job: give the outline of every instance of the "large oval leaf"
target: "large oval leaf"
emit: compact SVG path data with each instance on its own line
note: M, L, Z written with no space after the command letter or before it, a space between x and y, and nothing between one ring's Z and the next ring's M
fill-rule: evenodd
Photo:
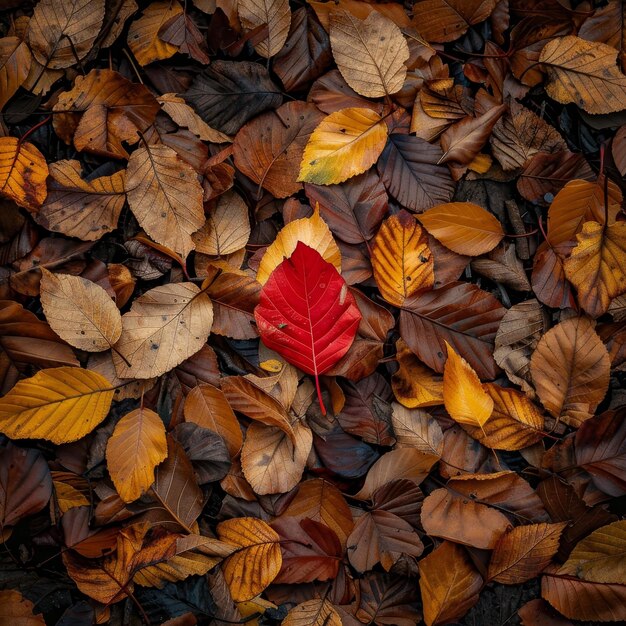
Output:
M60 367L40 371L32 377L18 382L9 393L0 399L0 432L13 439L45 439L56 444L68 443L82 438L103 421L109 410L114 394L114 390L107 379L92 371L71 367Z

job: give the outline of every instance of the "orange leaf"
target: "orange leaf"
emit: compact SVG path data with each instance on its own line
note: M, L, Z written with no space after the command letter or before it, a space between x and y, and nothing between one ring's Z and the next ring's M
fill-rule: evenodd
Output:
M33 212L37 211L45 201L47 193L46 184L48 173L48 168L45 158L33 144L26 142L21 143L16 137L0 137L0 194L14 201L19 205Z

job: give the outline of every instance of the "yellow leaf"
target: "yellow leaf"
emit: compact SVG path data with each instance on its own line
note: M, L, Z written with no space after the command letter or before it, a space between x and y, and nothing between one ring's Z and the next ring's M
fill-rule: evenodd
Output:
M82 506L89 506L89 501L82 493L72 486L66 483L54 480L53 484L59 509L62 514L75 507Z
M343 182L351 177L364 172L375 163L385 147L388 132L386 124L379 114L370 109L354 107L340 110L332 113L322 121L312 134L304 151L298 181L326 185Z
M237 548L237 552L230 556L223 564L223 574L231 593L232 598L237 602L250 600L263 591L276 577L282 565L282 556L280 546L280 537L271 527L260 519L246 517L230 519L217 525L217 533L220 540Z
M0 401L0 432L12 439L45 439L56 444L68 443L82 438L103 421L109 410L114 393L109 382L101 375L91 371L72 367L60 367L42 370L29 379L19 381Z
M434 259L428 246L425 234L415 218L406 211L403 210L384 221L373 241L371 260L375 280L383 297L391 304L401 307L406 299L420 290L433 288L434 282Z
M341 254L329 228L316 209L313 215L309 218L296 219L288 223L278 234L275 240L266 250L260 262L256 280L263 285L267 282L271 273L285 258L289 258L294 251L299 241L316 250L328 262L334 265L337 271L341 272Z
M233 191L228 191L219 198L215 208L209 214L207 219L202 228L192 235L195 246L197 252L210 255L226 255L237 251L245 247L250 234L250 227L247 206L241 197Z
M167 445L165 428L160 416L148 408L137 408L120 419L107 443L106 452L107 466L114 485L121 499L127 503L135 501L148 490L154 482L154 468L167 457Z
M407 74L406 62L409 58L409 47L400 29L393 21L373 10L363 21L346 10L338 9L330 13L330 25L329 32L334 59L341 74L350 87L363 96L374 98L394 94L402 88Z
M45 201L47 193L46 182L48 174L48 168L45 158L33 144L26 142L20 143L16 137L0 137L0 194L14 201L19 205L33 212L37 211Z
M160 0L150 4L143 12L142 17L132 22L128 32L128 45L139 63L144 66L155 61L169 58L177 52L177 47L160 39L158 34L162 26L172 18L184 12L179 3L168 0Z
M477 375L470 365L454 351L452 347L446 341L447 353L447 359L444 366L443 383L443 393L445 408L453 419L459 424L477 427L482 427L492 414L494 407L494 401L483 388Z
M213 310L211 300L193 283L170 283L148 291L134 301L130 311L122 316L122 333L112 353L117 373L120 378L150 378L161 375L178 365L201 349L209 335L213 319Z
M432 235L446 247L459 254L474 256L485 254L497 246L504 236L502 226L497 218L485 209L475 204L468 202L455 202L438 205L416 217L428 231Z
M618 68L616 63L618 51L613 47L603 43L588 41L575 36L555 37L545 45L540 54L539 62L543 64L548 76L546 91L550 97L563 104L575 103L589 114L604 114L621 111L626 107L626 77Z
M46 229L61 233L87 241L95 240L116 228L118 219L126 200L124 185L125 171L120 171L108 176L104 176L87 181L81 178L81 164L75 160L62 160L49 165L50 175L53 180L49 185L48 197L38 213L34 216L36 221Z
M122 331L122 323L119 311L112 299L102 287L81 277L64 274L54 274L43 267L40 285L42 306L47 320L51 328L63 339L76 348L92 352L99 352L110 349L118 340Z
M172 148L164 145L154 145L147 147L140 147L131 154L128 164L126 180L127 199L131 210L146 233L158 243L166 246L186 257L195 245L190 235L204 225L203 192L196 173L191 166L184 162Z
M593 322L585 317L568 319L554 327L542 336L531 358L530 370L534 386L543 405L553 416L576 428L584 421L592 417L598 404L602 401L608 389L610 374L610 359L606 348L595 331Z
M582 231L577 236L577 244L570 256L564 263L564 269L568 280L576 287L579 305L595 319L606 312L612 300L626 292L626 222L617 222L606 227L594 221L584 223Z
M283 47L288 37L291 21L291 13L288 0L238 0L237 9L242 27L246 30L253 30L258 27L266 25L269 33L266 38L253 45L255 50L262 58L269 58L275 56Z

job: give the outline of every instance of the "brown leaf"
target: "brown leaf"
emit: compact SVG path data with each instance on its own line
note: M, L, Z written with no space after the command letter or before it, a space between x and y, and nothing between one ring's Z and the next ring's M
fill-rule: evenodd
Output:
M45 626L45 621L42 614L35 614L35 605L30 601L22 596L20 592L11 589L0 591L0 623L13 624L16 626Z
M392 424L398 447L414 448L430 455L441 456L443 449L443 434L437 421L424 411L417 409L407 409L399 404L393 403Z
M445 624L463 616L478 600L478 596L483 584L483 579L474 567L464 548L453 543L446 541L420 562L420 578L419 582L424 610L424 619L426 626L434 626L438 624Z
M17 37L4 37L0 39L0 91L2 95L0 97L0 110L2 110L28 76L31 64L31 53L26 43Z
M559 254L559 250L550 246L548 242L543 242L536 251L531 279L532 288L539 301L554 308L574 308L576 303L572 287L566 278L564 266L564 258Z
M536 391L545 408L555 417L561 419L570 426L578 427L587 419L592 416L596 408L605 396L609 384L610 360L606 348L594 330L593 324L588 318L580 317L566 320L547 332L540 340L531 358L530 370Z
M287 38L291 22L291 13L288 0L240 0L237 5L238 12L242 27L246 30L252 30L259 26L267 24L268 32L267 37L255 44L255 50L261 57L270 58L276 55L283 47Z
M163 110L180 126L187 128L202 140L217 143L229 142L230 138L226 135L212 128L197 115L190 106L186 104L184 99L172 93L165 93L157 98Z
M283 626L342 626L343 623L340 615L330 602L326 599L312 599L301 603L291 609L283 621Z
M497 283L500 283L517 291L531 291L531 286L522 263L516 253L515 244L503 242L492 250L485 256L471 261L471 269Z

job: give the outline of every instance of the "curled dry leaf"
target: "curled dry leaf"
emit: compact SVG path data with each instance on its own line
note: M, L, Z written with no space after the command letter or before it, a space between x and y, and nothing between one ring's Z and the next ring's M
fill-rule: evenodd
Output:
M387 127L380 115L371 109L353 107L337 111L326 117L312 133L303 154L298 181L325 185L343 182L349 178L364 172L375 163L385 147L388 132Z
M32 377L18 382L9 393L0 399L0 432L13 439L45 439L57 444L72 442L82 438L103 421L108 412L113 398L114 390L103 376L91 371L73 367L58 367L40 371Z
M129 206L139 223L149 236L157 242L185 256L196 246L190 236L204 224L204 214L202 200L203 192L196 173L191 166L184 162L171 147L163 145L139 147L132 154L129 160L125 184Z
M420 578L419 582L424 610L424 621L427 626L434 626L438 624L446 624L464 615L478 600L478 595L484 582L463 547L450 542L445 541L429 555L420 561Z
M40 285L42 306L50 327L63 339L76 348L92 352L99 352L110 349L120 337L122 330L122 321L118 308L104 289L95 283L78 276L73 276L66 274L54 274L43 267Z
M459 254L477 256L488 252L497 246L504 236L501 224L495 216L480 206L469 202L454 202L436 206L419 215L418 219L428 231L432 235L445 246Z
M264 286L272 272L286 259L292 256L299 242L315 250L322 256L324 260L331 264L340 272L341 268L341 254L326 222L322 219L317 209L310 218L301 218L290 222L284 226L264 253L258 268L256 280Z
M200 350L209 336L213 319L212 301L193 283L171 283L149 290L134 301L130 311L122 316L122 333L113 350L113 358L119 378L151 378L167 372Z
M592 416L596 408L604 397L608 388L610 371L610 359L606 348L595 331L592 321L584 317L569 319L557 325L542 336L531 358L530 370L536 391L543 405L553 416L562 420L570 426L577 427Z
M95 240L116 228L119 216L126 200L125 189L125 172L122 170L111 175L88 180L82 179L80 162L73 160L63 160L50 164L49 171L52 180L49 184L47 197L42 207L35 216L36 221L44 228L86 241Z
M267 25L268 33L266 38L254 44L255 51L263 58L270 58L276 55L283 47L287 39L291 22L291 12L288 0L240 0L237 4L237 10L242 27L246 30L253 30L257 27Z
M47 196L46 181L48 174L48 167L45 159L39 150L32 144L28 142L21 142L16 137L0 137L0 195L7 197L23 207L34 213L40 208Z
M262 592L274 579L280 570L282 563L282 557L279 543L280 537L270 526L261 520L249 517L230 519L218 524L217 531L220 540L235 547L236 551L223 563L222 570L233 600L240 602L253 598Z
M154 468L167 457L167 445L165 427L160 417L152 410L145 408L139 408L128 413L117 423L113 432L107 443L106 456L109 473L119 495L124 502L133 502L146 492L155 481Z
M609 45L597 42L590 42L575 36L555 37L546 44L540 54L539 61L544 66L548 76L546 91L552 98L564 104L575 103L589 114L606 114L623 110L626 96L626 76L616 66L617 50Z
M407 72L405 63L409 58L409 47L400 29L392 20L373 10L363 21L347 11L338 8L330 13L329 33L334 59L344 79L352 89L361 95L374 98L394 94L402 88Z

